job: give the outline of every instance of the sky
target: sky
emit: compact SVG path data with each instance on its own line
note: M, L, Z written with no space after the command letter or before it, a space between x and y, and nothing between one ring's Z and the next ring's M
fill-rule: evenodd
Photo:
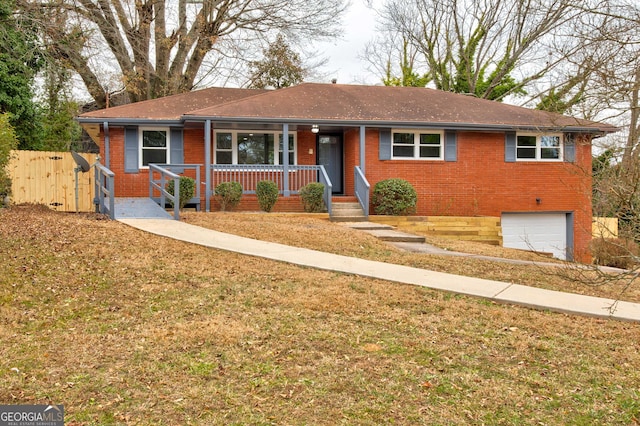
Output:
M375 13L365 5L365 0L351 0L351 4L344 19L344 34L339 40L317 44L318 55L329 58L328 63L321 69L322 73L328 75L327 82L334 78L341 84L381 84L380 78L367 70L368 63L358 57L363 55L366 43L375 37Z

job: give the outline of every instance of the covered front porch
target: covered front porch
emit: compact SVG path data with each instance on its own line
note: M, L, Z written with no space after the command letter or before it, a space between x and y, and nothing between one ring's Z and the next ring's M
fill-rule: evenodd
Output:
M333 192L333 185L323 165L209 165L208 171L198 164L151 164L149 171L149 197L161 205L174 200L175 196L166 192L167 182L175 179L174 188L179 187L178 181L181 176L189 176L196 181L196 191L193 198L188 203L200 210L203 205L206 212L215 210L215 187L224 182L238 182L242 186L244 198L254 199L258 183L265 180L275 182L278 187L280 197L287 201L300 202L289 199L298 197L301 188L311 183L320 183L324 186L323 200L330 218L343 217L345 209L360 209L364 218L369 216L369 192L370 186L359 166L355 166L354 177L356 184L355 196L336 196Z

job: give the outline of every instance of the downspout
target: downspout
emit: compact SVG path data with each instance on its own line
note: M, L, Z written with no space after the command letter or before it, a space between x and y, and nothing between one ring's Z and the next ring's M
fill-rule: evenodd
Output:
M365 126L360 126L360 156L359 163L362 173L365 174Z
M205 162L204 160L205 168L205 211L209 213L211 208L210 203L211 181L211 120L205 120L205 136L204 140L205 146L204 153L205 151Z
M104 138L104 164L106 168L110 169L110 135L109 126L108 122L105 121L103 124Z
M283 194L284 197L290 197L289 180L289 132L289 127L286 122L283 126L283 131L282 135L283 141Z

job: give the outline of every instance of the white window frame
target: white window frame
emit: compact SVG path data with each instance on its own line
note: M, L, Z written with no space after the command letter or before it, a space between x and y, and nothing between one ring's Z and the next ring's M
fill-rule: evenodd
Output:
M166 148L162 148L166 150L166 164L170 164L170 156L171 152L170 147L170 128L166 127L140 127L138 131L138 141L139 139L138 147L139 153L138 151L139 167L141 169L148 169L149 166L143 164L143 150L160 150L161 148L143 148L143 132L148 131L161 131L165 132L167 141Z
M284 133L280 131L248 130L215 130L212 142L213 145L212 150L212 164L218 165L217 158L217 134L231 134L232 138L232 161L231 165L238 165L238 134L254 133L255 134L269 134L273 135L274 151L274 164L266 164L269 165L280 165L280 146L280 138ZM293 137L293 145L294 149L293 153L294 163L289 165L297 165L298 158L297 153L297 132L289 132L288 135Z
M564 138L562 133L516 133L516 161L521 162L564 162ZM518 158L518 150L519 146L518 141L520 136L536 136L535 158ZM557 137L559 141L559 158L542 158L542 148L543 150L542 141L542 137Z
M444 161L444 152L445 148L444 143L444 130L408 129L392 129L391 136L391 159L396 160L407 160L430 161ZM440 136L439 151L439 157L420 157L420 135L431 135L436 134ZM413 143L413 157L395 156L394 153L394 146L412 146L408 144L397 144L393 141L395 140L394 135L400 133L413 134L414 138ZM429 145L433 147L437 145Z

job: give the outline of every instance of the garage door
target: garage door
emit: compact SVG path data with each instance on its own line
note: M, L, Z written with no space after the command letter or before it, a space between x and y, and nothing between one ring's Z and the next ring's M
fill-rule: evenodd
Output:
M561 259L567 259L567 237L568 215L565 213L543 213L527 214L503 213L502 218L503 247L543 252L548 253L552 253L554 257Z

